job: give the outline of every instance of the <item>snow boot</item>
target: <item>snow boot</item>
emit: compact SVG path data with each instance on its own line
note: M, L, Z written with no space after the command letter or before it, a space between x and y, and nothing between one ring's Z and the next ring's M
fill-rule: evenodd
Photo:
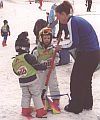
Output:
M65 111L70 112L77 114L81 113L83 110L82 108L73 107L69 104L70 105L66 105L64 109Z
M50 106L51 110L53 114L60 114L61 112L59 106L59 99L53 100L55 99L51 100L47 97L48 102ZM53 101L54 101L54 102L53 103Z
M31 116L31 114L33 111L34 110L30 107L31 108L22 108L22 115L25 116Z
M59 114L61 112L60 109L59 104L60 106L60 100L58 99L53 99L53 103L56 107L57 105L58 110L55 112L53 113L55 114Z
M2 43L3 48L4 47L7 46L6 41L3 40Z
M46 117L44 116L48 113L47 112L44 108L39 108L41 109L37 109L36 112L36 117L39 118Z

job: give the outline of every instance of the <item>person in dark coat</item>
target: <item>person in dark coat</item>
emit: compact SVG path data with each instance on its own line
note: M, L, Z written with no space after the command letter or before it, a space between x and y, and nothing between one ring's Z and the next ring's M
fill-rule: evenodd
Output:
M92 78L95 71L100 61L100 50L98 38L96 33L94 29L90 23L86 20L81 17L75 16L70 13L72 7L71 3L67 1L63 1L63 3L62 3L56 7L55 12L57 19L63 24L67 24L70 36L70 42L64 46L61 47L65 47L68 51L69 50L76 48L77 52L76 51L76 56L75 60L71 74L70 81L70 97L69 104L65 106L64 110L68 112L72 112L73 113L78 114L84 110L90 110L93 108L93 104L92 85Z
M90 12L91 11L92 1L93 0L86 0L87 12Z

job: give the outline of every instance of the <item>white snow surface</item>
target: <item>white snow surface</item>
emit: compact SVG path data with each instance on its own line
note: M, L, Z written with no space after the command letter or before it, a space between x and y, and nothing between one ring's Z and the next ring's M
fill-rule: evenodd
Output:
M31 44L31 51L35 46L35 37L33 33L33 28L35 23L37 19L42 18L46 20L46 12L50 10L50 8L53 3L48 2L44 2L43 5L43 9L47 9L44 11L39 10L38 7L40 5L33 2L30 4L24 0L12 0L6 1L8 0L4 1L4 8L0 10L0 27L2 26L4 18L5 20L6 18L9 22L10 27L11 31L11 36L8 37L7 45L6 47L2 47L2 37L0 37L0 73L1 77L0 82L0 120L27 120L25 117L21 116L21 108L20 104L21 98L21 90L19 86L18 79L18 77L13 73L12 66L12 59L16 54L14 46L16 40L18 35L19 34L23 31L28 31ZM100 70L98 70L98 71L94 73L92 86L93 88L93 99L94 101L93 110L88 111L84 111L78 115L73 113L69 113L64 111L64 106L68 104L68 97L66 96L61 97L60 105L62 113L56 115L48 114L47 120L100 120ZM100 42L100 22L99 24L100 18L100 12L99 7L100 9L100 4L99 0L95 0L92 7L92 11L93 12L89 13L86 12L85 1L80 0L76 0L73 4L75 12L74 15L79 15L86 19L92 24L96 31ZM63 93L68 93L69 95L69 90L70 76L73 63L73 60L71 60L71 63L67 65L56 67L57 69L57 76L59 84L60 92ZM38 118L33 118L33 120L38 120Z

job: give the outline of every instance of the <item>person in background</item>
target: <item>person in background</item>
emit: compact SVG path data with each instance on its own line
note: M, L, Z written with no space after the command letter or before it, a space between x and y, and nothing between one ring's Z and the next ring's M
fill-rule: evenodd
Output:
M42 63L46 65L47 66L47 70L45 71L41 71L43 70L38 71L38 75L40 79L41 77L40 81L41 87L41 95L44 88L45 90L45 84L49 69L50 69L52 57L53 57L54 51L55 50L51 43L52 39L52 29L50 28L44 27L46 28L43 28L39 33L40 38L39 36L40 43L37 47L33 49L32 54L36 57L40 64L41 63ZM55 65L59 62L59 56L57 52L56 56L54 66L52 69L52 70L49 80L47 88L48 86L49 88L51 96L52 95L59 95L60 93L57 80ZM57 97L52 97L53 103L57 105L58 107L60 103L60 98L59 96ZM47 92L47 90L43 98L43 103L44 103L46 98Z
M86 0L86 4L85 4L87 7L87 12L91 12L92 0Z
M59 20L59 29L57 35L57 37L58 39L60 34L61 36L64 29L64 36L65 34L64 39L68 39L69 37L68 38L69 33L68 29L67 24L61 24Z
M43 0L39 0L39 5L40 3L39 9L42 9L42 6Z
M3 8L3 2L4 1L0 0L0 8Z
M3 38L2 45L3 47L6 46L8 45L6 44L8 35L10 36L10 28L8 24L8 21L6 20L3 21L4 24L1 28L1 35Z
M38 44L39 40L39 32L40 30L48 25L47 21L42 19L38 19L35 23L33 31L36 37L36 44Z
M32 97L34 104L34 105L36 109L36 117L40 118L47 114L47 112L44 108L44 106L41 99L40 88L40 84L37 77L36 72L37 74L37 70L44 70L44 71L48 68L44 65L39 63L38 62L34 56L30 54L29 55L30 47L30 43L28 37L27 39L28 34L29 33L25 31L18 35L18 37L15 43L15 48L17 53L18 51L18 55L16 56L15 57L12 63L12 67L14 72L19 78L19 82L20 86L22 89L22 101L21 99L22 115L25 116L29 116L27 117L31 116L32 111L32 107L30 107L31 99Z
M55 22L55 9L57 5L55 4L54 3L51 7L50 12L48 15L48 20L47 20L49 25L53 23L54 20ZM55 33L56 29L55 25L52 29L52 34L53 38L56 38Z
M77 114L81 112L85 109L86 110L91 110L93 106L93 102L92 87L92 80L93 74L98 65L98 64L100 61L100 49L98 39L95 31L91 24L86 20L81 17L75 16L72 15L70 11L71 11L72 7L71 3L68 1L63 1L61 4L56 7L55 12L57 19L63 24L67 24L70 37L70 43L63 46L61 47L64 47L69 50L76 48L77 51L75 60L72 71L70 79L70 95L71 99L69 100L69 104L65 106L64 110L68 112L71 112Z

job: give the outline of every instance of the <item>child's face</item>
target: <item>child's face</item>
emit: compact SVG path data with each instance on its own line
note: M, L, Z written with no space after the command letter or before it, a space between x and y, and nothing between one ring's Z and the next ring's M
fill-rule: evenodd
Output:
M50 35L43 35L43 42L45 45L49 45L50 43Z

